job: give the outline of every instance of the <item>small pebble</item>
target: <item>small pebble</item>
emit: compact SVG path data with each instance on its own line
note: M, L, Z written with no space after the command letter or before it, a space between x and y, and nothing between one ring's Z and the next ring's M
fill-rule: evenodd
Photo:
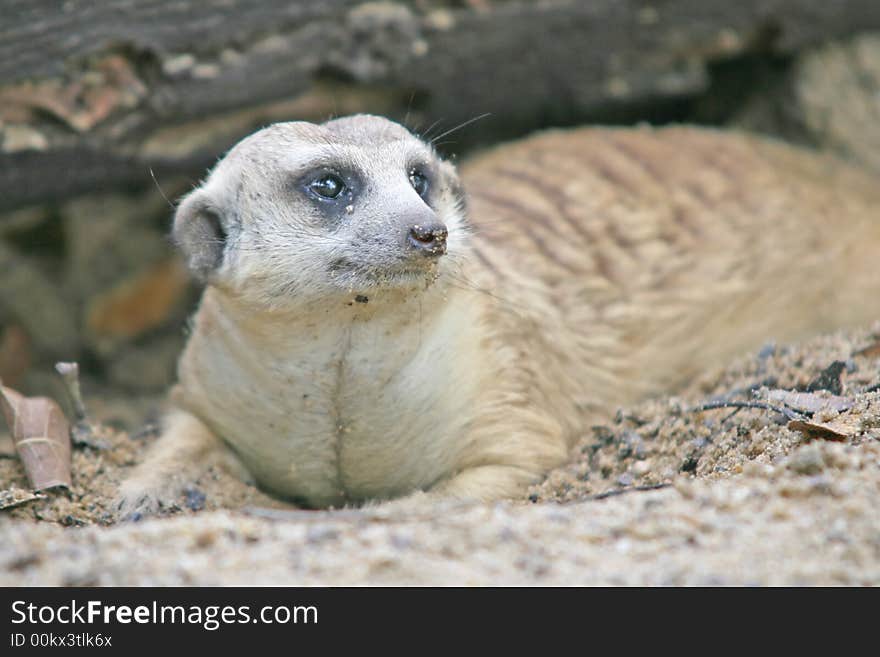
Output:
M185 503L188 508L193 511L199 511L205 508L206 496L201 490L194 488L188 488L184 491L185 497Z
M633 464L631 469L634 475L638 476L642 476L648 473L651 468L650 464L646 461L638 461Z

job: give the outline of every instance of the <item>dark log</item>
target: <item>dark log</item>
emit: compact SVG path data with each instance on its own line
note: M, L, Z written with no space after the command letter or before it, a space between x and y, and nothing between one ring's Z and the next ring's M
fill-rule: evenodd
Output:
M380 112L424 128L439 119L435 134L486 111L493 116L467 132L486 141L548 125L612 117L623 110L659 100L687 98L706 91L710 63L754 53L788 54L816 43L880 27L880 4L875 0L655 0L597 0L581 2L420 1L400 3L347 0L105 0L5 0L0 15L0 210L131 183L150 184L150 167L159 175L174 172L198 176L217 155L250 130L272 120L301 118L315 120L353 111Z

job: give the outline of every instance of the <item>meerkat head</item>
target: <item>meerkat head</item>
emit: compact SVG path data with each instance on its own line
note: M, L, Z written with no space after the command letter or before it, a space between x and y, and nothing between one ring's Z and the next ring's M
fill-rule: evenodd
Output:
M283 304L285 299L309 298L383 288L420 289L443 278L463 256L466 233L462 193L453 165L440 159L432 147L401 126L378 116L356 115L318 125L304 122L279 123L261 130L241 141L220 161L203 184L184 198L175 215L173 237L185 255L192 273L205 282L257 297L269 304Z

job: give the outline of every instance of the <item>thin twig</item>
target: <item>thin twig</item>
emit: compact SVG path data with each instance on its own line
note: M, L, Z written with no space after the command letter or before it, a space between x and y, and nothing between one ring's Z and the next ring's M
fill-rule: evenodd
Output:
M83 421L86 419L86 409L81 394L78 366L77 362L57 362L55 368L62 379L72 403L77 421Z
M657 484L651 484L614 489L587 496L574 501L571 503L599 500L621 495L632 492L642 492L662 489L670 487L672 483L659 483Z
M688 409L688 412L698 412L726 408L734 408L739 409L746 408L767 410L779 413L783 415L790 420L803 420L805 416L790 409L762 402L744 401L719 401L717 402L708 402L692 408Z
M61 377L73 406L75 421L71 423L70 432L74 444L86 446L98 449L109 449L109 444L105 441L96 438L97 433L94 425L89 419L81 393L78 364L74 362L59 362L54 365L56 370Z
M742 407L739 407L735 409L730 413L723 418L721 423L722 425L726 423L730 420L742 410Z

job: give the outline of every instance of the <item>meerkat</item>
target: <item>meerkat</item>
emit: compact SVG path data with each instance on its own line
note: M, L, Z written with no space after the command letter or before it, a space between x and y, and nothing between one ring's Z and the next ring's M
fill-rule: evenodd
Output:
M426 142L394 122L362 114L318 124L291 122L269 126L238 143L176 210L172 233L194 275L206 285L184 353L163 432L120 490L119 514L148 513L175 503L183 487L219 464L275 495L315 509L385 501L405 505L442 497L487 501L517 495L567 459L573 440L617 407L680 384L700 371L772 338L786 340L879 317L880 184L834 159L747 134L686 127L551 131L489 151L466 162L461 175Z

